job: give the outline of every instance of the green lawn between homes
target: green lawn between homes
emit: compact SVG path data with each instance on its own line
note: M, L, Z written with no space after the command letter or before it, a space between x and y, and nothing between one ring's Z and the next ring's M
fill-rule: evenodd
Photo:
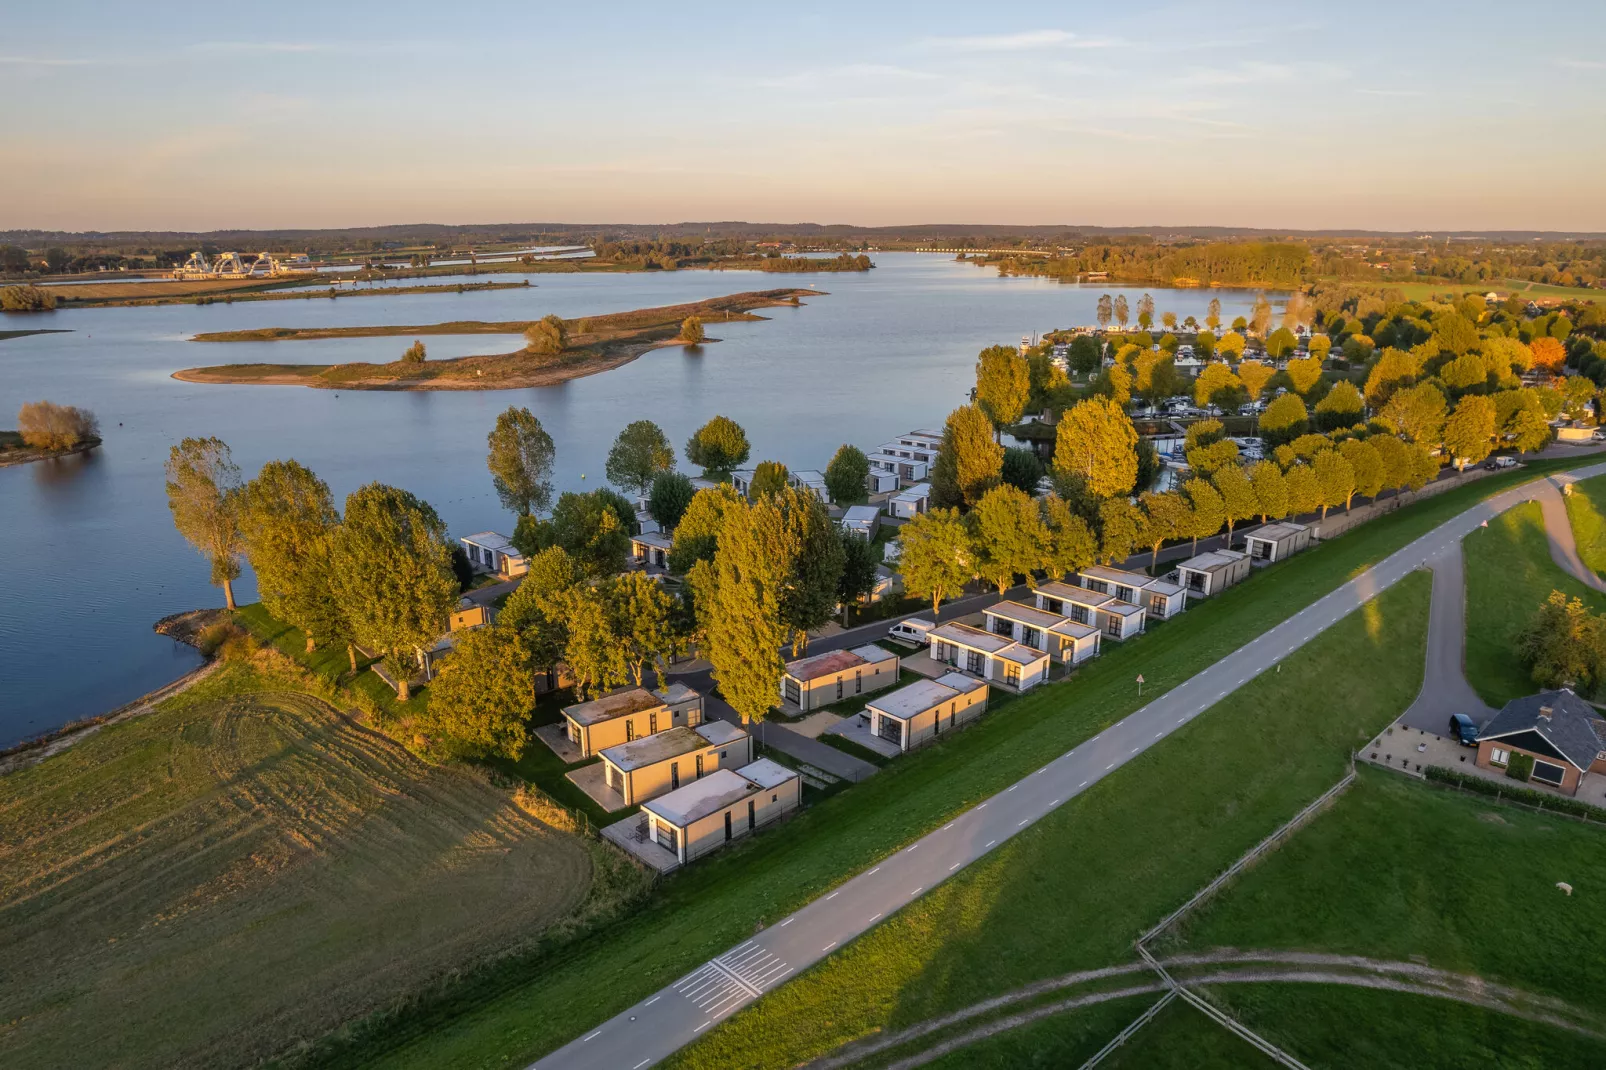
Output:
M1580 955L1581 949L1606 947L1606 915L1600 897L1606 890L1606 828L1554 815L1539 814L1423 783L1384 770L1360 766L1356 783L1337 803L1188 919L1176 937L1155 948L1165 954L1222 947L1330 952L1395 961L1410 960L1555 997L1579 1007L1606 1008L1606 981L1597 955ZM1576 886L1572 897L1556 889L1558 880Z
M1185 679L1413 539L1484 498L1549 471L1564 470L1586 462L1570 458L1530 463L1523 471L1492 476L1378 518L1202 604L1124 648L1114 648L1071 680L1028 696L956 737L901 760L879 775L802 814L783 828L700 863L667 881L653 903L612 931L544 960L513 959L392 1016L358 1023L305 1060L306 1065L369 1063L395 1066L498 1063L529 1059L552 1049L742 939L758 920L788 913L1139 707L1131 679L1140 670L1148 680L1147 698ZM584 1008L584 1013L554 1013L555 1007Z
M1601 505L1606 502L1606 476L1597 476L1573 484L1573 493L1566 496L1565 500L1579 555L1586 566L1598 574L1606 574L1606 514Z
M1282 662L1281 671L1262 674L1196 719L851 944L718 1027L663 1065L687 1068L792 1066L879 1030L900 1029L1044 978L1130 960L1132 942L1142 931L1344 775L1349 753L1405 709L1420 686L1431 580L1416 572Z
M1606 599L1559 568L1552 560L1539 504L1523 503L1489 522L1488 528L1474 531L1463 541L1467 593L1465 665L1468 681L1486 702L1497 708L1514 698L1533 693L1537 688L1516 652L1517 637L1553 589L1580 598L1596 612L1606 611Z

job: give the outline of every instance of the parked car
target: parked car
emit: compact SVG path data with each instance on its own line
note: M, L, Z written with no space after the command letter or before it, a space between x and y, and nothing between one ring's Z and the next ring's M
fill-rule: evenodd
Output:
M929 645L929 633L937 626L933 621L917 618L911 618L894 624L889 630L888 635L890 639L918 647Z
M1491 471L1516 467L1517 462L1514 458L1507 456L1500 456L1489 459L1484 466L1486 469Z
M1479 728L1470 716L1459 712L1451 717L1449 725L1452 736L1463 746L1476 747L1478 743Z

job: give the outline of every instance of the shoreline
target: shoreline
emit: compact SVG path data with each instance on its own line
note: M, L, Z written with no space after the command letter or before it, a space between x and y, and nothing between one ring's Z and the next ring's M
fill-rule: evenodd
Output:
M559 354L536 354L526 348L514 352L416 363L278 364L232 364L186 368L171 373L172 378L186 382L222 385L295 385L323 389L414 391L519 389L554 385L620 367L657 348L691 345L679 336L685 319L699 316L709 327L720 322L763 321L753 308L801 306L804 298L824 295L826 291L791 288L740 293L696 302L565 320L570 345ZM381 325L334 328L277 328L198 334L191 342L288 341L337 338L471 334L521 334L536 321L495 322L455 321L429 325ZM704 337L697 345L716 343L719 339Z
M92 440L78 445L66 450L42 450L25 447L0 451L0 468L47 460L58 459L89 452L101 446L103 440L97 437Z

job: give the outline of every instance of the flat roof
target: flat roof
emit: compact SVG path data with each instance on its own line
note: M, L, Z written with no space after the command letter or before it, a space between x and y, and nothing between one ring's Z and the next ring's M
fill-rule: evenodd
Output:
M846 522L868 521L876 519L881 511L876 506L866 505L854 505L847 508L844 513L842 519Z
M1046 652L1037 650L1019 643L1011 643L1009 646L997 652L995 656L1024 666L1033 664L1039 661L1046 660L1050 657Z
M767 758L761 758L735 771L739 775L761 789L772 789L800 776L796 771Z
M1051 633L1065 635L1077 640L1083 639L1089 636L1099 634L1099 629L1095 627L1074 621L1069 618L1065 618L1047 630Z
M458 541L465 543L470 543L483 548L504 551L510 551L516 555L519 553L512 545L509 537L494 531L485 531L462 537Z
M878 697L867 703L867 708L900 720L906 720L950 700L960 694L960 690L932 679L922 679L907 686Z
M1098 608L1117 600L1114 595L1094 591L1090 589L1060 581L1049 581L1032 588L1035 593L1040 593L1051 598L1074 602L1078 604Z
M1207 551L1179 564L1178 568L1196 571L1212 572L1243 559L1245 555L1235 551Z
M875 664L894 659L898 656L878 646L867 645L848 650L831 651L788 662L785 667L785 675L804 682L867 664Z
M916 500L930 495L931 488L929 483L918 483L902 490L893 496L893 500Z
M721 720L703 722L692 730L705 739L709 745L720 746L748 737L748 733L737 725Z
M1000 617L1004 619L1046 629L1065 619L1063 615L1052 613L1015 601L1004 601L983 609L984 614Z
M629 771L648 766L709 747L711 743L693 728L675 727L663 731L605 749L600 752L604 759L623 771Z
M949 622L932 629L929 634L930 638L941 639L989 653L994 653L1014 643L1012 638L991 633L971 626L956 622Z
M565 717L581 725L589 725L664 706L664 701L660 696L644 688L630 687L607 694L593 700L564 707L561 711Z
M979 689L986 689L987 685L985 681L954 669L937 678L936 682L952 688L961 693L966 693Z
M824 484L824 477L822 473L816 470L795 470L790 473L792 478L795 482L807 484Z
M632 536L631 540L633 544L668 550L672 548L672 540L661 533L645 533Z
M672 682L666 690L657 693L667 704L675 705L688 700L701 698L700 693L682 682Z
M758 785L728 768L722 768L644 804L643 808L676 827L685 828L699 819L714 813L758 790Z
M1244 533L1245 539L1254 538L1265 540L1280 540L1308 530L1306 525L1282 522L1267 524Z
M1184 592L1186 588L1166 580L1156 579L1143 589L1147 592L1161 594L1169 597L1173 597Z
M1143 574L1101 565L1093 565L1081 570L1081 575L1123 584L1140 588L1145 588L1155 580L1151 577Z

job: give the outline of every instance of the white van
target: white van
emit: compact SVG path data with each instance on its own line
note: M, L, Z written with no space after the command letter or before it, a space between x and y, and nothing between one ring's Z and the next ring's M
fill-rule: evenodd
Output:
M934 622L917 618L912 618L894 624L889 630L889 638L918 648L929 644L929 633L937 626Z

